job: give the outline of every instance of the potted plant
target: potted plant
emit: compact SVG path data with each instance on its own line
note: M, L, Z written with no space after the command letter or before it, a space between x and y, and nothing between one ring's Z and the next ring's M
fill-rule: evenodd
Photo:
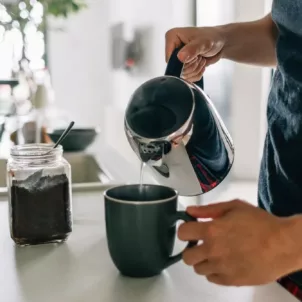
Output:
M34 30L43 33L44 43L47 43L47 29L49 30L47 23L47 17L50 16L63 18L67 18L71 15L79 12L86 7L85 0L34 0L12 1L10 0L6 5L0 4L0 24L4 27L5 31L17 30L22 37L23 46L21 56L18 57L16 64L17 64L16 69L23 70L29 62L27 55L28 41L29 40L26 36L30 30ZM47 54L44 52L43 58L47 66ZM1 42L1 36L0 38L0 44Z

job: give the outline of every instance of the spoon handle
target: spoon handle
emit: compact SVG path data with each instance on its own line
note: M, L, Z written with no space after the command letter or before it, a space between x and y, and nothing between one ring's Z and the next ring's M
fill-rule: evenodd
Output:
M55 148L60 144L69 133L74 124L74 121L72 121L68 127L62 134L58 140L55 144L53 148Z

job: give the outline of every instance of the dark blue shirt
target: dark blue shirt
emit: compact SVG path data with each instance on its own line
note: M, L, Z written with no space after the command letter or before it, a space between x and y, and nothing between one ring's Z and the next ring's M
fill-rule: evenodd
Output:
M259 206L278 216L289 216L295 214L302 214L302 0L274 0L272 10L272 17L278 28L279 34L277 41L276 49L278 64L277 69L274 75L271 90L269 97L267 111L268 129L266 137L261 167L259 182ZM302 285L302 272L290 276L297 284ZM296 240L302 240L302 237Z

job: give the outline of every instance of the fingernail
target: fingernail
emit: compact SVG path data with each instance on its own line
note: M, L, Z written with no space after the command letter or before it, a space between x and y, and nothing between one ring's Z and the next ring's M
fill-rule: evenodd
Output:
M179 61L180 59L183 63L187 63L190 62L191 58L192 60L191 56L185 53L180 51L178 54L178 55Z

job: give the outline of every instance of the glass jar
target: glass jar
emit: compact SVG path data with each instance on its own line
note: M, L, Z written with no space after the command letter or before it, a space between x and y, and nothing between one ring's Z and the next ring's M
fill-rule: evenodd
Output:
M12 147L9 159L7 165L7 181L9 200L10 230L12 239L19 245L31 245L65 241L72 230L72 213L71 190L71 168L69 164L63 157L63 152L62 145L53 150L53 145L43 144L25 144Z

